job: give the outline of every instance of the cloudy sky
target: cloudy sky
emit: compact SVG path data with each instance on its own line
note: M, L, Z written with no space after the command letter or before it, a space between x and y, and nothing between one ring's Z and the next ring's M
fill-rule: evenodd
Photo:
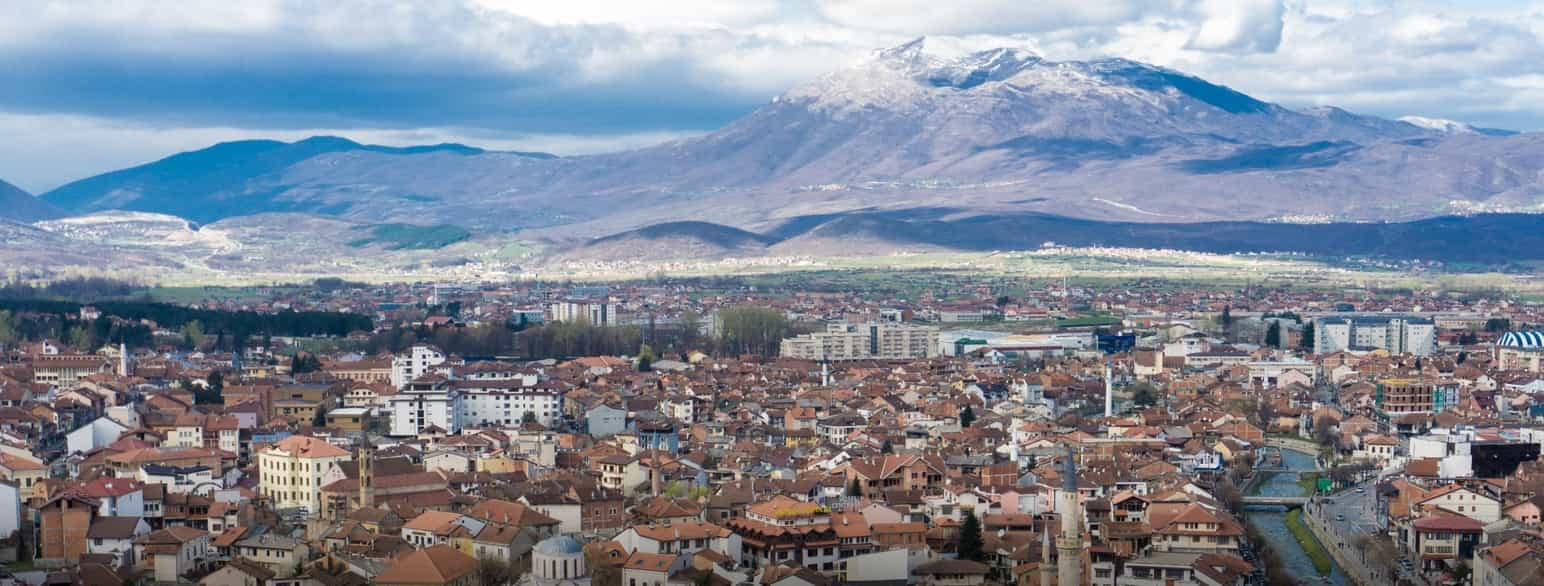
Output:
M231 139L257 137L292 139L325 132L388 145L456 141L480 146L579 154L646 145L715 128L800 82L923 34L930 45L959 48L1027 47L1053 59L1122 56L1176 68L1287 106L1333 105L1384 116L1422 115L1519 130L1544 130L1544 2L1381 0L741 0L437 0L407 3L378 0L81 0L0 2L0 177L36 193L88 175Z

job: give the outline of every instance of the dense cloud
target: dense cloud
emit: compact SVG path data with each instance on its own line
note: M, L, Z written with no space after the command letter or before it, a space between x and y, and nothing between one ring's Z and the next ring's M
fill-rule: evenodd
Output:
M917 0L680 0L668 2L473 0L409 3L372 0L302 1L298 0L196 1L74 0L0 3L0 132L0 176L36 190L111 167L156 158L171 148L194 148L210 137L295 136L324 131L392 140L426 136L498 147L585 153L711 130L800 82L917 35L943 36L929 47L976 48L1005 45L1031 48L1053 59L1122 56L1182 69L1289 106L1332 104L1384 116L1419 115L1529 130L1544 126L1544 87L1535 66L1544 55L1541 14L1495 2L1465 6L1301 0L1017 1L963 0L945 5ZM59 144L77 145L75 152L39 152ZM46 135L61 120L68 140Z

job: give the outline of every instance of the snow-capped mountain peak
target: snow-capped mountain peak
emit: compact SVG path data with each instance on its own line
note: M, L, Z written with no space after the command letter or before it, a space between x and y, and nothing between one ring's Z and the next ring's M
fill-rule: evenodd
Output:
M1401 121L1422 128L1450 134L1470 134L1477 133L1476 129L1468 124L1448 119L1432 118L1417 116L1405 116L1397 119Z

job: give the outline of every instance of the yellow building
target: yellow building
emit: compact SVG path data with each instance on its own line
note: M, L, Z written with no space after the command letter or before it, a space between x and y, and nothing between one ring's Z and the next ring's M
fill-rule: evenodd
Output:
M353 459L349 452L323 440L307 436L291 436L261 451L258 456L259 470L259 491L262 496L269 499L275 508L304 508L309 516L318 515L322 509L321 485L323 476L333 463Z

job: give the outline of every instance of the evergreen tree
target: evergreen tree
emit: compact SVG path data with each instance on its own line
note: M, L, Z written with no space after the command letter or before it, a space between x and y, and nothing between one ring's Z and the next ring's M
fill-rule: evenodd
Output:
M1150 384L1143 382L1135 386L1132 397L1133 402L1139 406L1146 407L1150 407L1157 404L1157 397L1153 389Z
M980 562L985 560L985 554L980 523L973 511L968 509L964 511L965 517L961 527L957 550L958 559Z
M212 371L206 379L206 383L205 388L199 391L195 391L195 403L200 404L223 404L223 374L219 371Z
M892 443L889 439L885 439L881 447L881 452L884 454L893 454L894 452Z
M1299 347L1306 350L1312 350L1315 345L1315 327L1313 322L1309 321L1304 326L1299 342Z
M960 413L959 418L960 426L969 428L972 425L976 418L971 405L966 405Z
M1281 328L1280 321L1272 320L1265 333L1264 342L1264 346L1275 348L1281 346Z
M857 497L862 495L862 490L860 482L858 478L854 477L848 487L847 496Z
M652 370L652 364L657 358L651 346L647 344L643 344L638 351L637 360L637 370L641 372L646 372Z
M1230 306L1225 306L1219 319L1221 326L1226 330L1231 329L1233 322Z

